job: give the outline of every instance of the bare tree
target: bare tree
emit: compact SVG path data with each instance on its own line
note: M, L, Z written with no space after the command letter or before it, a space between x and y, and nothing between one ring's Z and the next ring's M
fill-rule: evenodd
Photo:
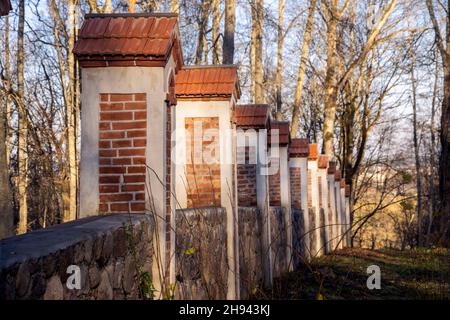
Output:
M290 135L294 138L297 136L298 126L300 115L300 111L302 100L302 96L305 74L306 67L309 55L309 52L312 36L314 17L316 5L317 0L311 0L310 2L307 20L303 37L303 42L301 51L300 62L298 70L297 81L295 92L292 114L291 126L291 130Z
M222 49L221 50L220 31L220 23L221 19L220 10L219 4L220 6L220 0L212 0L212 40L213 60L213 64L219 64L220 62L220 56Z
M202 0L201 12L200 17L198 21L197 46L195 60L195 64L201 64L202 60L202 56L206 56L204 54L206 42L206 34L207 28L210 9L211 4L211 0Z
M236 5L235 0L225 0L225 27L223 45L223 64L233 64L234 58L234 54L235 46L234 42L235 32L235 7Z
M18 131L18 151L17 149L18 174L19 223L17 229L17 233L20 234L27 232L28 209L27 198L28 170L27 147L28 149L28 126L26 105L25 98L24 60L24 36L25 14L25 7L24 0L19 0L19 16L17 42L17 82L18 92L17 101L19 118Z
M446 23L446 35L444 40L442 36L441 27L436 16L432 0L426 0L427 6L434 30L437 46L441 56L444 73L443 96L440 125L441 125L440 139L441 143L441 151L439 165L439 178L440 176L439 191L440 203L442 214L440 223L441 233L447 243L450 239L448 221L450 214L450 44L450 0L447 4L445 19Z
M261 103L265 103L263 71L263 6L263 0L255 0L255 10L253 28L252 35L254 31L255 38L254 49L255 50L254 57L254 68L253 72L254 86L254 100L257 104Z

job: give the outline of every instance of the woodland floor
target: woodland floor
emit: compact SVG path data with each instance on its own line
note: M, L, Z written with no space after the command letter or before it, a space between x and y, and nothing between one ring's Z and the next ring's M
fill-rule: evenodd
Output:
M347 248L333 254L315 259L308 265L303 265L299 271L289 273L276 280L273 292L263 293L261 298L270 299L356 299L360 300L375 299L450 299L450 250L441 248L427 249L418 249L402 251L390 249L377 250L357 249ZM365 271L369 265L378 265L381 270L381 290L369 290L366 285L368 275Z

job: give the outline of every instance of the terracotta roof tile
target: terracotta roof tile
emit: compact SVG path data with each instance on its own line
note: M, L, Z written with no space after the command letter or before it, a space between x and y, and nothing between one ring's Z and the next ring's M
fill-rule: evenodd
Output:
M292 139L290 145L289 149L289 153L291 157L308 157L309 151L309 140L307 139L302 139L294 138L296 139Z
M323 169L327 169L328 167L328 162L329 164L328 157L329 156L323 155L319 155L318 162L318 168Z
M157 60L165 60L172 47L180 47L178 37L178 33L177 16L170 14L95 14L91 15L86 15L85 20L80 31L78 39L73 52L81 59L99 59L95 56L111 57L118 56L122 57L127 56L133 57L138 56L151 57ZM182 65L182 58L180 52L177 50L175 59Z
M318 148L318 144L309 144L309 153L308 160L317 160L319 156Z
M176 76L176 94L178 99L192 99L218 97L229 98L234 94L238 100L240 96L240 92L237 73L237 67L232 65L212 65L210 66L200 66L186 67L179 71Z
M270 111L270 107L265 104L250 104L246 105L237 105L235 109L235 117L237 127L266 128L268 125Z
M290 141L289 130L290 123L288 122L284 122L272 121L270 124L270 128L268 136L268 141L270 145L271 141L271 136L272 130L278 130L279 140L279 144L282 145L288 145Z

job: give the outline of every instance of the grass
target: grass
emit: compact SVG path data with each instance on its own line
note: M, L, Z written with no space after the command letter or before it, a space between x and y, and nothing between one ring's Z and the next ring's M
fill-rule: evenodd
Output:
M333 300L350 299L355 300L390 299L441 299L450 300L450 250L441 248L425 249L418 249L402 251L392 249L372 250L356 248L352 249L347 248L326 256L314 259L309 265L303 265L298 271L287 273L274 282L274 289L269 293L265 293L265 298L278 299L326 299ZM381 270L381 290L369 290L365 284L369 275L366 271L369 265L378 265Z

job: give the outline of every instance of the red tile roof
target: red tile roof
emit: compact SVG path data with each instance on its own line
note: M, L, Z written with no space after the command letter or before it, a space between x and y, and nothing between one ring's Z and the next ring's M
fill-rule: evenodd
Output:
M328 157L329 156L323 155L319 155L318 162L318 168L323 169L327 169L328 167L328 162L329 164Z
M85 20L80 31L74 50L79 59L100 60L116 59L123 60L132 57L136 59L154 60L166 61L173 47L176 61L182 64L182 60L181 49L179 44L178 27L178 20L177 15L171 14L89 14L85 16Z
M237 127L246 128L267 128L270 114L270 107L265 104L249 104L245 105L237 105L235 109L235 119Z
M290 141L289 130L290 123L288 122L284 122L274 121L270 123L270 128L268 136L268 141L270 145L271 143L271 136L272 130L278 130L279 140L279 145L288 145Z
M213 65L209 66L193 66L185 67L176 74L176 95L178 99L196 99L224 98L229 99L233 94L238 100L240 96L240 91L237 72L237 67L233 65Z
M290 144L289 151L290 157L308 157L309 151L309 140L307 139L302 139L294 138L296 139L292 139Z
M309 153L308 160L317 160L319 156L318 148L318 144L309 144Z
M0 16L8 15L9 11L13 9L12 8L11 4L9 0L0 0Z

